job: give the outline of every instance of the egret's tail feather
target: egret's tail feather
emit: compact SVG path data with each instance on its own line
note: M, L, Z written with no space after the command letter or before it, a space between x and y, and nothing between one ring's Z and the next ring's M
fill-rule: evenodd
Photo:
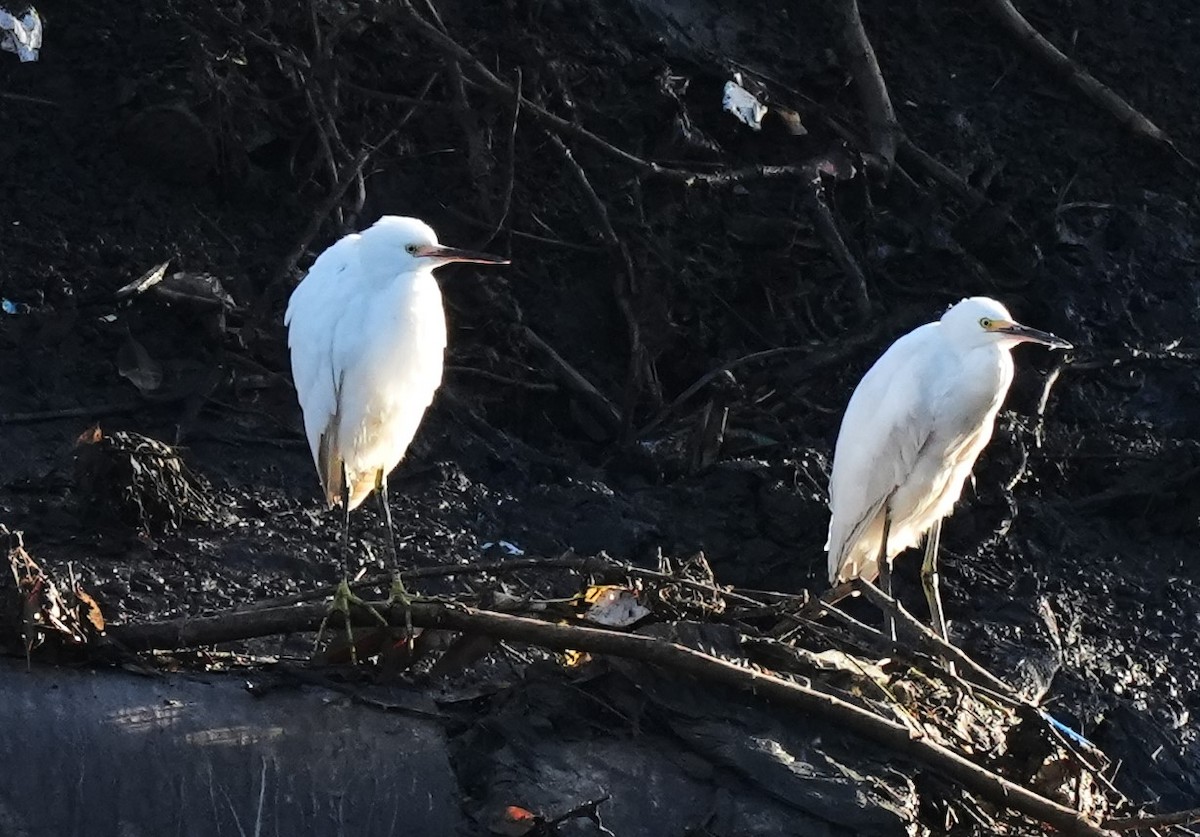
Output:
M338 448L335 430L329 430L321 436L318 448L317 467L320 480L325 497L330 508L336 507L341 504L343 494L344 462L337 452Z

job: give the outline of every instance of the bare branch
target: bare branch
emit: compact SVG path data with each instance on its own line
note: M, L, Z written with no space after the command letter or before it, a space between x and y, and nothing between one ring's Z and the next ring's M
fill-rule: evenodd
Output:
M584 376L538 335L526 326L522 330L529 343L543 352L549 358L563 382L579 393L606 427L613 433L619 433L625 423L618 408Z
M1200 808L1164 814L1114 818L1104 821L1101 827L1114 831L1126 831L1149 830L1159 828L1190 825L1200 823Z
M1033 57L1080 92L1089 102L1107 112L1135 135L1164 145L1194 168L1196 164L1182 154L1165 132L1111 89L1091 75L1081 66L1061 51L1031 25L1010 0L983 0L983 5Z
M872 150L882 174L886 177L894 164L901 131L874 51L861 20L857 0L839 0L838 5L843 17L841 33L845 53L867 121Z

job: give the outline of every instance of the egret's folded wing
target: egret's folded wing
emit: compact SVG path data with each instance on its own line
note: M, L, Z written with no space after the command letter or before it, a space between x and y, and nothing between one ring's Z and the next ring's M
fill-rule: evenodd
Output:
M827 544L830 579L836 581L848 555L874 521L892 492L910 476L934 429L923 365L937 338L935 326L927 325L897 340L869 370L855 390L848 405L837 440L830 484L831 520Z
M307 440L327 498L340 496L341 461L337 454L336 419L339 409L341 373L335 364L334 343L345 312L343 283L354 282L354 276L348 275L355 267L358 236L347 236L321 254L292 294L284 319L287 326L293 378L302 410Z

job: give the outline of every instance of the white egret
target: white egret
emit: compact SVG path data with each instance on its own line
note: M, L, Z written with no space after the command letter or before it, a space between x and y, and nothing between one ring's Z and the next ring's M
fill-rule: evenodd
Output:
M898 339L872 366L855 389L844 414L835 449L830 486L831 521L826 545L831 586L859 577L871 581L877 577L890 595L892 559L927 536L921 576L935 630L946 640L946 627L938 592L937 557L942 519L950 513L976 460L992 435L994 420L1015 374L1010 350L1022 342L1036 342L1052 348L1071 349L1071 344L1053 335L1016 323L1002 303L985 297L971 297L952 306L937 322L925 324Z
M384 216L364 232L345 236L320 254L291 296L285 316L294 380L314 461L327 504L344 507L342 542L344 573L331 610L343 612L349 633L349 603L360 601L351 594L347 581L349 556L349 513L377 490L395 563L398 559L386 479L404 455L442 379L446 329L442 298L432 271L451 262L509 264L505 258L440 245L432 228L416 218ZM408 601L397 574L391 596Z

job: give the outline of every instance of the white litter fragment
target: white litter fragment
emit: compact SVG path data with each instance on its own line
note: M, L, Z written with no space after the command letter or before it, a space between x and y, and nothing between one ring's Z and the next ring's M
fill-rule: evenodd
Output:
M114 296L119 299L136 293L140 294L163 280L166 270L170 263L169 259L149 269L138 278L116 291Z
M497 542L487 542L481 545L481 549L485 550L494 547L499 547L507 554L516 556L525 555L524 550L509 541L502 540Z
M760 102L754 95L741 86L742 79L740 73L734 75L734 79L725 84L723 98L723 108L749 127L756 131L761 130L763 118L768 111L768 107Z
M21 62L30 62L38 60L38 52L42 44L42 22L36 10L28 5L22 13L14 14L0 5L0 51L8 51L16 54Z

